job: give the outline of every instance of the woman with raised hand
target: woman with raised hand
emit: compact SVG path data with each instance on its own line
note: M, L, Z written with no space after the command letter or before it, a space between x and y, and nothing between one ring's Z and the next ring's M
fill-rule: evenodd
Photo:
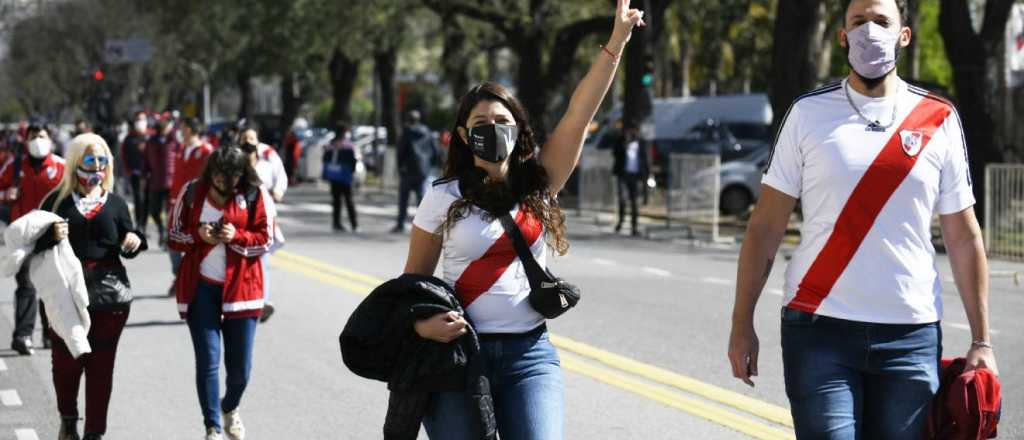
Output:
M596 51L591 68L573 93L568 109L542 148L535 142L536 135L520 102L499 84L485 83L471 89L462 99L456 117L443 178L433 183L414 218L405 273L432 275L443 253L442 278L454 288L468 316L444 313L416 322L414 329L419 336L446 344L464 335L471 323L481 339L482 361L491 386L498 432L503 440L563 438L564 412L564 384L558 356L548 337L544 317L531 307L527 299L530 289L526 273L498 218L509 213L515 220L538 263L544 267L547 246L564 255L568 249L562 212L556 197L577 164L587 129L612 82L622 52L635 25L643 26L642 11L630 9L628 0L619 0L609 43ZM480 439L480 424L474 418L473 403L463 391L436 392L423 423L431 440Z
M45 243L37 243L37 250L48 248L67 238L82 266L89 299L88 313L91 324L88 333L88 341L93 351L74 358L64 341L50 328L45 329L52 342L52 374L61 421L58 440L78 440L77 422L79 417L77 402L82 374L86 379L84 440L100 440L106 431L106 420L112 389L114 362L120 336L126 324L132 300L131 286L121 258L133 258L147 248L146 239L137 229L125 200L114 192L114 162L109 147L102 137L87 132L75 137L69 145L66 157L67 169L58 187L43 200L40 209L50 211L67 220L61 223L55 223Z

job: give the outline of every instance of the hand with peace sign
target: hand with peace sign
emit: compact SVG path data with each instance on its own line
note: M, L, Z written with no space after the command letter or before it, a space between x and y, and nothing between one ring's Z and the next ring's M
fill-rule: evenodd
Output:
M629 41L634 26L647 26L643 19L644 11L630 8L630 0L618 0L616 13L614 19L614 26L611 39L611 43L618 43L611 47L619 48Z

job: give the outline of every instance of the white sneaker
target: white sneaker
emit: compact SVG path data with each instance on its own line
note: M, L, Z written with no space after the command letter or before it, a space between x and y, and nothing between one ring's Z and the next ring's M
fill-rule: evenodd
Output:
M243 440L245 436L245 429L241 418L239 409L237 407L234 411L223 413L223 418L226 436L230 440Z
M216 428L212 427L208 427L206 430L205 440L223 440L222 434L216 431Z

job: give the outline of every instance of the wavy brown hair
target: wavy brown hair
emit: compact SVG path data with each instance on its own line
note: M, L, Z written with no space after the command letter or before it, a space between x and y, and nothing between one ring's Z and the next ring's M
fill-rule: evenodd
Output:
M456 116L444 171L444 179L458 179L462 198L452 203L441 229L447 232L460 220L466 217L474 206L483 210L486 218L492 220L508 212L515 206L520 206L544 226L546 243L560 255L566 254L569 246L564 227L565 218L557 199L549 190L549 177L538 161L539 148L526 111L519 101L504 87L497 83L486 82L471 89L461 100ZM458 133L460 127L468 132L467 122L473 108L482 101L500 102L512 113L519 131L516 146L509 159L509 172L504 182L488 182L486 171L475 166L473 152Z

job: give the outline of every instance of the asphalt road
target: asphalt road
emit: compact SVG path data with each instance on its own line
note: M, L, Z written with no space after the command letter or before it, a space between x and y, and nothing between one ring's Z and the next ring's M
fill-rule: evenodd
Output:
M571 254L552 260L553 271L581 286L585 295L577 309L549 323L565 369L567 405L566 430L568 439L699 439L792 438L783 384L778 319L783 267L775 269L758 309L757 323L762 349L760 374L753 389L732 378L725 354L737 258L736 246L702 246L683 241L655 241L617 236L588 216L570 216ZM257 330L253 377L241 406L250 439L379 439L387 403L386 385L354 376L342 364L336 339L350 312L375 284L401 273L407 249L407 236L389 234L394 208L386 195L363 198L360 234L330 234L326 195L310 188L296 188L282 210L288 244L271 260L270 275L277 314ZM126 264L137 296L119 349L107 439L200 439L203 429L194 386L193 357L187 329L177 316L173 299L164 296L171 279L166 253L153 250ZM55 439L58 420L51 382L49 351L39 350L33 357L19 357L5 347L11 330L13 280L0 280L0 395L0 440ZM1017 368L1024 360L1024 287L1015 286L1009 277L992 279L991 316L1005 396L1000 438L1024 438L1024 397L1013 391L1024 389L1024 374ZM944 354L962 356L971 341L963 311L951 281L945 281ZM993 262L995 271L1024 270L1024 266ZM938 264L945 278L949 278L948 263L943 258Z

